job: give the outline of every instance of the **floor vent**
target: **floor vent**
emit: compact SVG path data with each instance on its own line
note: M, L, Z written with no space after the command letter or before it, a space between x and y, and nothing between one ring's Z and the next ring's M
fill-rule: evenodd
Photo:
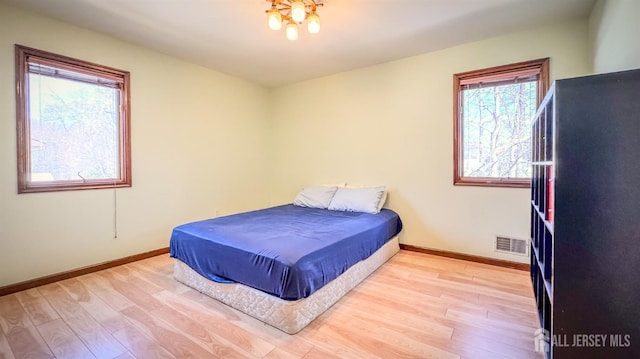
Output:
M504 252L514 254L524 255L528 255L528 241L523 239L519 239L502 236L497 236L495 243L495 250L499 252Z

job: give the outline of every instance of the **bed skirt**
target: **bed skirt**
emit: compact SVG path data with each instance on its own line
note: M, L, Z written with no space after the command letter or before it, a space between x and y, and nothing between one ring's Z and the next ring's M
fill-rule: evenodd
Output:
M287 301L247 286L236 283L228 284L214 282L202 276L178 259L174 259L174 278L206 295L279 329L289 334L295 334L304 328L313 320L328 309L340 299L399 251L398 237L396 235L368 258L354 265L338 277L306 298L294 301Z

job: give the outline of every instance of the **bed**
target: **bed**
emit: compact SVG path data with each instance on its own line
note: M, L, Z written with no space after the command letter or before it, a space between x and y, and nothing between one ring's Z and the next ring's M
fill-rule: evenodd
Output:
M290 204L185 224L173 229L170 244L170 255L175 259L174 268L175 279L211 297L290 334L296 333L325 311L397 252L399 248L397 235L402 228L402 223L397 213L385 208L376 214L303 207Z

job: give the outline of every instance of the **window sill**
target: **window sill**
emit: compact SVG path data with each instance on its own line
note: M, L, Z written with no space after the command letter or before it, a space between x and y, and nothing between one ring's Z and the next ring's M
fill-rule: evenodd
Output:
M530 188L531 184L531 179L513 180L490 178L458 178L460 179L455 179L453 184L456 186L466 186L489 187L496 187L519 188Z

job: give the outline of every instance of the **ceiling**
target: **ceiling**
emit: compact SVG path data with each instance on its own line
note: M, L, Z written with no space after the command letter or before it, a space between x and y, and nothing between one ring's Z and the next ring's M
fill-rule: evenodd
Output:
M270 87L278 86L389 61L516 31L561 21L588 17L595 0L324 0L324 6L318 9L322 27L319 34L311 35L302 27L298 41L287 41L283 30L273 31L267 27L265 10L270 6L267 0L0 0L6 3L38 12L89 29L107 34L197 64Z

